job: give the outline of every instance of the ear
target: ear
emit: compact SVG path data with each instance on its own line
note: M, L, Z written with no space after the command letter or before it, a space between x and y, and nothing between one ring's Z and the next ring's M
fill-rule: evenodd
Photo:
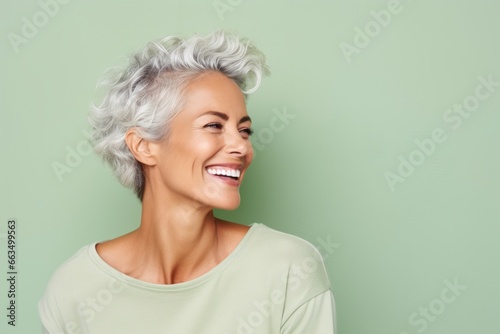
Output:
M125 141L129 149L135 158L137 160L143 164L152 166L156 164L155 155L155 144L141 137L137 129L135 127L128 130L125 136Z

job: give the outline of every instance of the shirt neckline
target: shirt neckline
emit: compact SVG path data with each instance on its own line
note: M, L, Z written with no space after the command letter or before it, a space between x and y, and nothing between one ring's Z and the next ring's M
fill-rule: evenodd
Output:
M103 260L97 252L96 246L101 240L88 245L88 254L92 262L102 271L107 275L124 283L130 285L143 289L159 291L180 291L193 288L203 284L221 273L243 253L250 243L253 238L263 225L259 223L253 223L235 248L226 258L213 268L204 274L189 281L180 283L170 284L160 284L143 281L127 275L119 271Z

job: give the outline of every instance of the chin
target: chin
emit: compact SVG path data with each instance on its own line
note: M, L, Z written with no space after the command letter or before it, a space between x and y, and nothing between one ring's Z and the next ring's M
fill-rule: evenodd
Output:
M227 189L227 187L221 187L215 184L211 184L203 189L201 198L203 198L202 202L211 207L216 209L229 210L233 210L239 207L241 199L240 196L239 189L235 187L231 187L231 189Z
M239 207L239 203L235 205L225 206L226 207L221 207L218 209L229 211L235 210Z
M239 194L233 198L228 198L222 199L213 204L213 207L217 209L226 210L231 211L229 210L234 210L238 208L240 204L240 199Z

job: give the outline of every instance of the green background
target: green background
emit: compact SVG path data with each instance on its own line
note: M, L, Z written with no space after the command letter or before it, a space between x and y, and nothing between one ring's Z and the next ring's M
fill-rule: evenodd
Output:
M37 1L3 0L0 6L1 30L1 190L0 194L2 251L0 268L6 273L5 232L8 218L18 219L18 315L16 328L8 326L2 310L1 333L35 333L40 331L36 305L53 270L84 244L117 236L137 227L141 208L131 191L121 187L109 170L94 154L87 153L84 133L89 103L95 98L95 83L106 69L125 63L126 57L152 39L171 34L205 34L222 27L250 38L267 56L273 73L249 99L248 110L254 121L257 155L242 188L243 203L235 212L219 212L219 216L246 224L257 222L305 238L322 250L336 298L340 334L499 333L500 294L496 285L499 281L500 117L500 87L496 87L459 126L443 118L452 106L472 101L480 77L500 83L500 1L457 1L401 0L398 9L382 27L373 13L388 13L389 1L252 1L248 0L132 1L73 0L60 6L35 34L16 47L9 39L14 33L22 37L23 18L43 20L42 7ZM397 175L402 161L412 158L418 165L391 187L385 173ZM429 142L435 128L442 129L444 141L428 146L429 155L421 154L415 141ZM65 164L71 149L79 155L70 160L73 167L58 178L53 163ZM271 129L277 111L291 115L284 127ZM1 278L0 309L6 309L6 280ZM344 54L341 45L357 46L361 46L349 57ZM461 290L453 294L445 282L458 282ZM453 302L443 302L442 291L453 297ZM226 6L223 14L216 11L217 4ZM359 37L366 28L371 36ZM421 312L429 309L427 319Z

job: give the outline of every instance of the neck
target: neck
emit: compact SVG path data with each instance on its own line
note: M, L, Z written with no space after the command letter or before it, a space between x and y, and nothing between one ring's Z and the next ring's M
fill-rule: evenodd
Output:
M159 201L145 194L143 201L143 208L140 227L130 235L136 248L135 255L138 265L133 271L132 275L146 281L162 284L173 284L190 280L203 274L218 264L221 258L219 243L218 223L211 208L198 207L191 203L187 203L172 199Z

